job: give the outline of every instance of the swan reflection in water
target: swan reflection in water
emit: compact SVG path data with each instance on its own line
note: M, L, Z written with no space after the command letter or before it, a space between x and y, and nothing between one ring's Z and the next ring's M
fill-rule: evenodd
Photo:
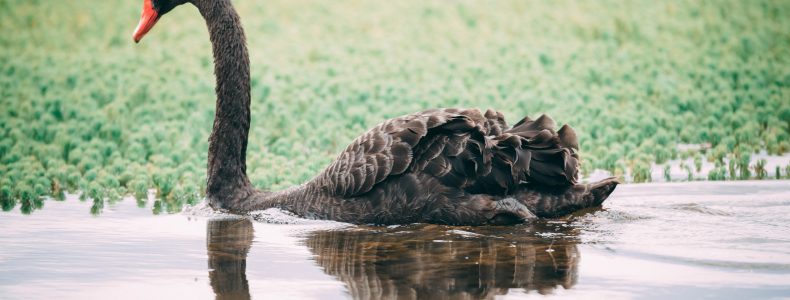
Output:
M576 283L579 254L574 236L567 236L571 229L556 233L560 238L554 241L535 236L534 232L541 232L541 228L530 228L526 226L503 227L458 228L432 225L414 225L390 229L384 228L314 232L307 237L305 243L314 254L316 262L330 275L334 276L346 284L352 297L358 299L381 298L491 298L508 293L510 289L534 290L543 294L552 292L558 285L568 289ZM554 226L547 226L550 230L555 233ZM549 224L531 226L544 227Z
M413 225L390 228L361 226L348 229L308 232L304 243L313 254L315 262L329 275L333 276L345 284L351 297L357 299L375 299L458 298L467 299L488 298L513 292L536 292L542 294L552 293L558 286L567 289L576 284L579 258L578 240L574 229L554 223L538 223L527 226L507 227L454 227L431 225ZM245 273L246 255L253 240L253 229L250 220L211 220L208 226L208 248L211 285L218 299L246 299L250 297ZM551 238L541 237L540 232L551 232Z
M250 219L214 219L207 222L207 245L209 276L211 285L217 299L250 299L249 287L246 275L246 259L254 237L254 230Z

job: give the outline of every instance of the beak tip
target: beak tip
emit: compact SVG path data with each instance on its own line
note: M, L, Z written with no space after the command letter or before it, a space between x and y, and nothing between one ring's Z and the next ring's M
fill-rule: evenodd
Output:
M140 20L132 35L133 41L138 44L147 32L155 25L159 18L159 14L153 7L152 0L145 0L143 4L143 9Z

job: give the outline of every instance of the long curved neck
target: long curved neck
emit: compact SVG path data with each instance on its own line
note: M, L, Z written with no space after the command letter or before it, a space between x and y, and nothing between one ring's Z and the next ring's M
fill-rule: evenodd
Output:
M229 0L203 0L194 2L207 24L213 49L216 80L216 111L212 132L209 139L207 183L206 193L210 201L225 206L233 202L242 200L254 192L246 175L246 154L250 120L250 81L249 60L245 35L238 15Z

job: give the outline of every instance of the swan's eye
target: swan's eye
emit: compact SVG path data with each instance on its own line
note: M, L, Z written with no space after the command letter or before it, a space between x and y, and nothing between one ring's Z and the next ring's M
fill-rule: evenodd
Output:
M154 7L153 0L143 0L143 8L140 21L139 21L138 25L133 34L133 38L136 43L140 41L145 34L155 25L161 15L158 12Z
M176 6L179 1L163 0L151 0L153 5L154 10L158 12L159 16L161 16L165 14L171 10Z

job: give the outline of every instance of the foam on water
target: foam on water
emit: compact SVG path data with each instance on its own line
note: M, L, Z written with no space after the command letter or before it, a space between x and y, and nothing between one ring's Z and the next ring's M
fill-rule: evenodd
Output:
M453 234L463 236L472 237L479 236L483 236L480 234L462 230L452 229L454 230L448 230L447 233L449 234Z
M354 225L347 223L325 220L306 219L298 216L288 211L277 208L271 208L263 210L252 211L244 214L235 214L225 211L221 211L213 209L206 200L194 205L185 205L181 213L184 215L209 218L249 218L256 222L268 224L291 225L301 225L319 229L330 229L347 227Z

